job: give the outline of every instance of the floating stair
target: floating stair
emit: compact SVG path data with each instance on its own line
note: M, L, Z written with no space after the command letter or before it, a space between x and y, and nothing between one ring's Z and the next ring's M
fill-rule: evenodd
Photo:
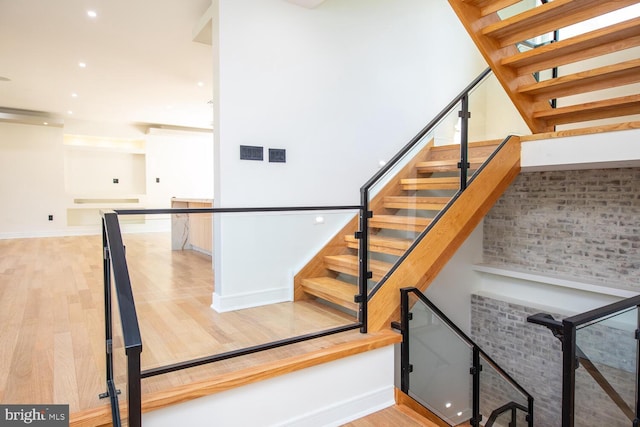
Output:
M549 111L539 112L534 115L537 118L545 119L547 122L555 125L608 118L636 114L640 113L640 94L633 95L593 102L553 109Z
M551 44L546 45L508 57L502 58L501 65L511 67L520 74L526 74L559 66L638 46L640 46L640 17L596 30Z
M370 233L368 237L369 265L373 281L380 281L393 266L393 261L404 255L414 242L416 237L428 227L437 213L445 208L460 185L460 177L442 176L456 171L460 156L459 145L434 147L431 143L391 181L369 204L374 214L369 220ZM358 307L353 298L360 292L356 285L359 272L359 262L358 253L361 241L354 234L358 226L357 219L353 219L296 277L296 298L320 298L357 313ZM501 141L487 141L469 144L469 161L471 169L478 169ZM442 196L443 190L452 196Z
M636 0L619 0L613 1L591 0L554 0L507 19L497 22L482 29L482 34L497 41L501 47L517 43L571 25L575 24L636 3Z
M514 3L507 0L448 0L451 5L525 120L534 133L553 131L555 126L580 124L586 126L585 122L604 119L611 124L630 121L629 116L640 115L640 107L636 97L640 93L640 59L636 47L640 47L640 16L550 43L543 44L522 52L516 46L535 38L631 5L639 4L640 0L554 0L501 20L498 12ZM560 76L537 82L540 72L561 66ZM622 88L623 98L620 91L615 92L611 88ZM556 100L553 108L550 100ZM579 95L579 98L566 98Z
M532 95L535 99L549 99L562 97L592 91L610 88L635 83L640 81L640 59L633 60L576 73L522 87L517 90L521 93Z

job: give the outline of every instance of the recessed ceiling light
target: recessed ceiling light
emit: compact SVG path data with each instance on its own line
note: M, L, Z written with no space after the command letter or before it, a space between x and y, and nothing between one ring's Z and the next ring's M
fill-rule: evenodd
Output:
M200 81L196 84L200 87L203 87L204 85L205 84L201 81Z
M445 403L445 408L449 408L453 405L449 402Z
M73 111L69 110L67 113L70 115L74 114L73 113Z
M457 412L457 416L462 416L463 412L461 411L459 412Z
M78 66L82 68L86 68L87 64L84 62L80 62L79 61Z
M73 93L72 92L71 97L76 98L78 97L78 94L77 93Z
M43 126L44 124L45 126L49 124L48 122L43 122Z
M1 76L0 77L0 81L8 82L12 80L7 77Z
M87 11L87 15L91 18L93 18L97 17L97 15L96 11L92 10L88 10L90 11Z

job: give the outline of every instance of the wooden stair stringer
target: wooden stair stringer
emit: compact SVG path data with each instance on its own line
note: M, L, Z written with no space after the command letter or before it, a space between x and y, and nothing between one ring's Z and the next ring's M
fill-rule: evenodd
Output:
M475 228L480 221L520 172L520 139L513 136L477 176L467 189L440 219L371 298L368 305L369 331L378 331L389 328L390 322L398 319L400 304L400 288L414 286L424 291Z

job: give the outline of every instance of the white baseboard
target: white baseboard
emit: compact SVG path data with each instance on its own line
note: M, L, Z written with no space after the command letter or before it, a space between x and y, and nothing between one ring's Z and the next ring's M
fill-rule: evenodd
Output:
M289 287L283 288L272 288L251 292L241 293L230 295L220 295L214 291L213 298L213 303L211 306L215 311L220 313L255 307L288 301L291 301L290 297L291 293Z
M0 240L14 239L37 238L60 237L91 235L98 235L102 232L99 228L91 227L82 227L80 228L66 229L47 230L0 233Z

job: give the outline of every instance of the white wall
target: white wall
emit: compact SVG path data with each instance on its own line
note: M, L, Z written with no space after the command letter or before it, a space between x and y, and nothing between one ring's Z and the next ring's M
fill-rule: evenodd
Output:
M416 133L486 66L480 55L447 3L415 0L330 0L311 10L278 0L219 0L217 39L217 86L214 92L216 107L216 139L220 153L216 161L216 196L220 206L346 204L358 202L358 189L377 169L379 160L389 158ZM239 148L241 144L287 149L288 162L284 165L239 160Z
M213 197L213 143L211 134L190 133L145 135L141 129L132 126L72 121L63 128L7 123L0 123L0 194L3 200L0 209L0 238L36 237L100 233L98 212L99 208L124 207L97 203L74 204L75 198L132 198L140 201L132 207L169 208L171 196L209 198ZM64 135L73 132L82 135L108 136L117 139L110 147L64 146ZM117 148L118 138L134 138L142 140L141 148L132 152L130 147ZM157 229L158 223L148 222L129 226L141 231ZM81 225L68 225L67 220L67 209L75 209L70 218ZM120 178L120 184L112 184L112 178ZM162 226L168 230L169 222L165 221ZM49 214L53 215L53 221L48 221ZM155 182L156 177L160 177L160 183Z
M387 160L404 145L455 96L487 66L447 3L417 0L329 0L310 10L279 0L218 0L214 18L214 106L216 207L333 205L358 204L360 186L378 169L380 160ZM231 283L261 282L267 290L274 285L261 280L265 270L287 271L312 254L300 252L296 257L277 264L256 261L250 270L230 271L239 261L228 257L216 259L216 285L233 293ZM287 149L287 164L239 160L239 145L255 145L270 148ZM214 254L225 254L227 245L244 236L235 233L222 222L216 224ZM259 233L251 236L252 245L267 250L271 236Z
M394 404L393 362L393 345L330 362L267 380L229 390L143 414L143 422L145 426L159 427L180 425L229 427L234 426L298 426L302 427L327 426L338 426Z
M24 237L36 232L42 235L54 235L62 232L66 225L63 132L61 128L4 123L0 123L0 195L2 199L0 206L0 237ZM54 216L54 221L47 221L50 214Z
M205 133L185 132L175 134L169 133L151 134L146 136L147 185L147 207L160 208L170 208L170 197L209 199L213 197L214 180L213 175L213 134ZM157 178L161 179L159 183L155 182Z

